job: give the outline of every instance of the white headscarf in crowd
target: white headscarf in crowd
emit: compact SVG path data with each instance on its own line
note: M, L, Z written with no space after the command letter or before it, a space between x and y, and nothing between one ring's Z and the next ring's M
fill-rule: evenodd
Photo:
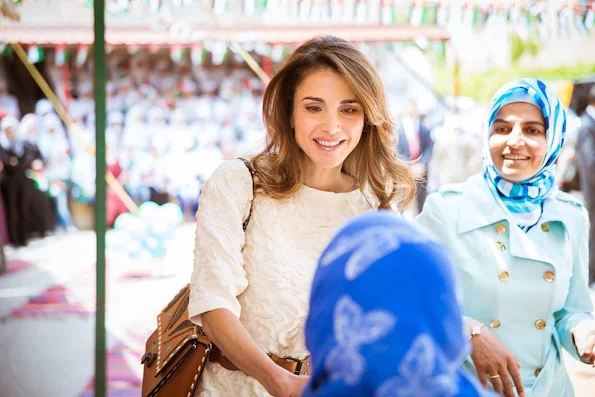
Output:
M24 152L24 142L23 137L19 133L19 121L15 117L11 116L5 116L2 120L0 124L0 146L6 150L10 150L15 154L20 157ZM8 128L12 128L14 131L14 136L11 140L6 133Z
M32 113L27 113L22 119L19 126L19 136L25 141L32 144L38 144L39 138L39 132L38 119L36 115Z

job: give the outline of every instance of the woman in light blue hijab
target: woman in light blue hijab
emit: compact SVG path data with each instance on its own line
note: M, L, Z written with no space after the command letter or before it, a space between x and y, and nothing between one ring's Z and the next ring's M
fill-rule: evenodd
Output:
M312 378L303 395L305 397L341 396L376 397L420 397L487 396L492 394L485 391L459 368L469 350L468 340L464 335L462 318L455 294L455 280L452 264L442 245L432 240L401 218L387 212L365 214L357 218L341 230L323 253L314 279L306 328L307 347L311 353Z
M566 113L553 89L539 79L524 78L506 84L495 94L489 113L483 155L483 172L468 179L465 183L445 186L430 196L416 222L444 242L452 251L461 281L466 332L471 339L472 354L463 366L484 385L505 396L572 397L574 392L563 363L562 348L579 360L592 364L595 360L595 322L592 315L593 307L587 283L588 245L588 219L586 210L578 200L558 189L555 180L555 164L565 139L566 129Z

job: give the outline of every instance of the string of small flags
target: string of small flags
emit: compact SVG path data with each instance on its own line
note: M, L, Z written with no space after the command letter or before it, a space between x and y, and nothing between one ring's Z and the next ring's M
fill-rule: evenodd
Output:
M135 13L140 14L149 12L158 13L166 19L171 18L171 9L179 7L198 7L199 2L208 3L216 16L228 13L239 13L248 17L263 16L278 22L289 20L296 22L321 23L367 24L426 26L437 26L446 27L450 24L462 24L478 30L494 19L502 20L507 23L541 31L556 30L561 37L565 36L569 27L574 26L582 34L588 34L595 26L595 0L510 0L506 1L486 0L106 0L107 13L116 14ZM81 0L91 5L94 0Z

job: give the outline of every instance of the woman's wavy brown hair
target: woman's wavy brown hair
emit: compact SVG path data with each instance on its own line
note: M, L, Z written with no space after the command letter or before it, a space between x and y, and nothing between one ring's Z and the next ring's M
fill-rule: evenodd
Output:
M327 69L342 75L363 107L365 116L361 140L343 164L343 172L355 179L362 193L368 188L377 198L379 208L388 209L396 202L401 210L411 202L415 194L415 182L406 163L398 159L396 152L396 140L393 133L394 125L387 108L384 88L375 68L356 46L345 40L331 36L315 37L303 44L292 53L274 75L265 90L263 101L263 118L267 133L266 148L251 160L255 173L255 188L258 194L284 200L297 192L303 184L306 155L297 144L290 122L292 116L294 97L298 85L312 72Z

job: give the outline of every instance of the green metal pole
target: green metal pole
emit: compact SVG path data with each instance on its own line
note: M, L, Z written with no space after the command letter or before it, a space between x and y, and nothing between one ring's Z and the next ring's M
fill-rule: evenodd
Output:
M94 84L96 127L96 189L95 212L96 247L96 313L95 336L95 397L106 397L106 338L105 315L106 289L105 253L106 217L106 164L105 155L106 148L105 135L106 113L106 90L105 86L106 80L105 53L105 5L104 0L94 0Z

